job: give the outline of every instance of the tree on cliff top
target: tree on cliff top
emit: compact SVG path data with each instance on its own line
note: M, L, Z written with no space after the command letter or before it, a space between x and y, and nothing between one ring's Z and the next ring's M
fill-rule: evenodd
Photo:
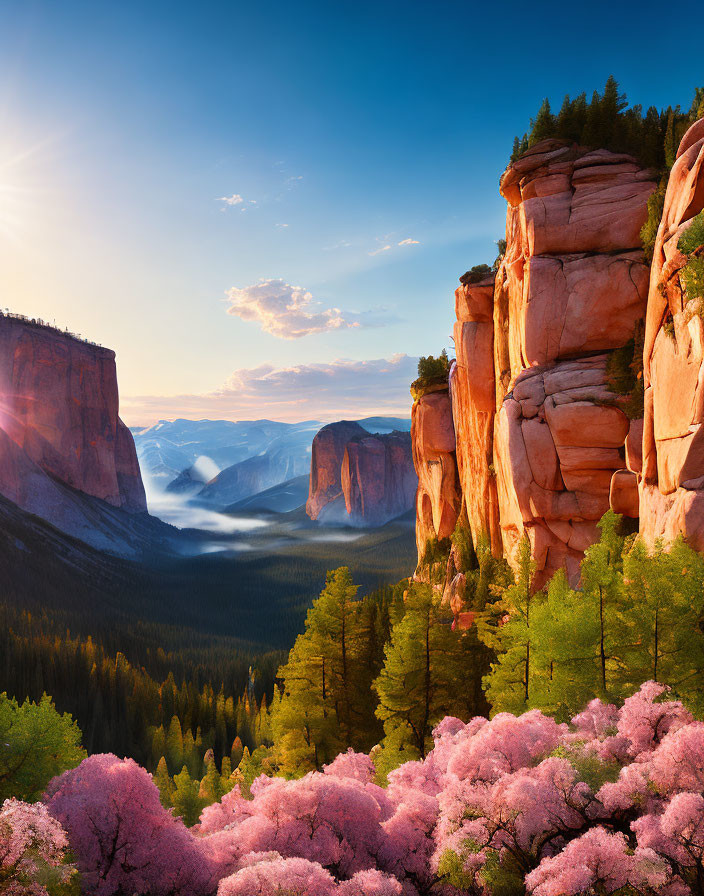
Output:
M543 102L535 118L531 119L530 130L521 138L515 137L511 161L514 161L538 142L550 138L563 139L588 147L628 153L639 159L643 165L661 172L672 166L677 146L688 126L704 113L704 90L697 87L692 105L687 112L682 112L679 105L660 111L651 106L644 115L642 105L629 106L625 94L621 93L616 79L611 75L607 80L602 95L595 90L589 103L584 92L573 99L567 94L557 115L553 114L547 97Z

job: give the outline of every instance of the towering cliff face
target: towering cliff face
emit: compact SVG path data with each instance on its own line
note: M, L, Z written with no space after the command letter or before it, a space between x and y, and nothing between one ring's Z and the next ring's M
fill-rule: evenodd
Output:
M361 439L368 433L357 423L349 421L340 421L324 426L315 436L312 443L311 466L309 496L306 506L306 512L311 519L317 520L324 508L328 508L328 514L334 505L339 509L344 500L342 492L341 469L347 443L356 437Z
M501 179L501 192L507 201L506 253L495 275L476 282L466 276L455 295L456 318L454 337L457 358L450 375L451 413L446 393L424 396L413 410L414 455L420 480L417 509L417 539L420 553L428 535L449 536L463 502L474 540L488 536L493 552L514 562L521 538L528 535L537 569L535 584L540 587L558 568L565 568L572 583L577 583L582 552L597 538L597 522L613 501L637 517L634 470L640 462L637 446L642 421L629 421L624 398L612 390L612 352L629 344L645 315L649 277L639 234L647 215L647 201L655 186L651 173L628 156L547 139L510 165Z
M418 479L418 488L416 498L416 538L419 560L423 555L427 540L432 537L440 539L449 537L455 528L461 505L461 491L456 456L456 442L451 400L447 387L434 387L434 391L428 391L415 401L412 412L412 427L413 459Z
M624 467L624 446L630 423L609 386L607 351L622 347L633 337L637 322L644 317L648 285L648 268L644 262L639 233L647 215L647 200L655 186L650 172L642 169L632 157L603 151L592 151L555 141L543 141L510 166L501 179L501 192L508 201L506 254L497 275L494 302L495 373L497 401L494 452L503 546L509 560L513 560L522 535L529 535L538 572L536 583L541 584L559 568L566 568L571 582L577 582L582 553L597 537L596 522L608 508L612 473Z
M457 362L452 366L450 376L450 391L456 441L456 458L462 498L475 543L481 538L488 538L494 555L501 556L502 548L496 480L493 469L493 435L496 400L495 395L493 315L494 275L474 283L465 282L455 291L455 307L457 321L454 326L454 340Z
M412 509L417 480L413 467L410 433L398 432L373 435L355 422L341 421L324 426L313 439L309 496L306 511L310 519L364 526L379 526Z
M408 511L413 505L418 482L413 465L410 433L393 433L386 435L369 435L362 438L354 438L346 445L341 472L341 481L346 510L351 522L358 525L381 525Z
M118 416L118 396L114 353L107 349L87 343L53 329L0 315L0 492L21 507L60 525L64 500L56 485L65 485L132 513L146 511L146 501L132 436Z
M641 532L648 543L661 536L669 540L682 532L697 550L704 550L704 363L704 325L702 319L703 300L694 288L687 291L686 265L689 257L704 259L704 238L694 236L700 228L693 228L693 219L704 210L704 123L703 119L695 123L683 138L669 180L662 219L655 244L648 301L644 355L645 406L640 504ZM681 237L689 236L686 254L678 247Z

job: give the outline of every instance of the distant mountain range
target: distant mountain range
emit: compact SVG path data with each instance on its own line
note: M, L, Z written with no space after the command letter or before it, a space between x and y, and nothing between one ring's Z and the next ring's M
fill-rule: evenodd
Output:
M246 509L252 512L256 507L271 512L287 512L305 503L307 492L306 478L310 473L312 441L323 425L319 420L291 424L265 420L239 422L179 419L174 421L161 421L150 427L132 429L143 479L148 492L166 492L181 496L190 503L219 510ZM410 430L410 419L387 417L368 417L357 422L369 433L378 434ZM295 486L280 491L276 487L295 480Z

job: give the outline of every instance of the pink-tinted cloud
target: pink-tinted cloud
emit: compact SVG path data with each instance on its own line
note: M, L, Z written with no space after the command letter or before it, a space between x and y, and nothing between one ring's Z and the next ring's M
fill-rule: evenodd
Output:
M354 419L377 414L399 416L409 416L411 404L409 385L416 375L417 358L398 353L390 358L364 361L340 359L327 363L316 363L279 367L270 364L236 370L220 389L205 394L164 396L122 396L120 413L129 425L147 425L159 419L192 418L196 419L211 418L237 420L267 418L286 421Z
M325 308L318 302L314 301L312 294L303 287L293 286L281 279L267 279L243 288L233 287L227 291L230 306L226 312L245 320L259 323L264 331L283 339L296 339L312 334L335 330L383 326L394 319L375 312L349 312L334 308Z

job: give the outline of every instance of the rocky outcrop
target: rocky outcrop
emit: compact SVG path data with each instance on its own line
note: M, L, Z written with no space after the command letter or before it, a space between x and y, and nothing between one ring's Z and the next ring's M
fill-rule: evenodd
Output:
M352 524L379 526L405 513L413 507L418 481L414 470L410 434L398 432L386 435L369 435L362 438L354 438L346 445L341 472L341 481L346 511Z
M362 526L380 526L412 509L417 485L411 450L411 435L406 432L371 434L356 422L341 421L324 426L315 436L312 447L310 483L306 512L311 519Z
M146 500L132 436L118 416L118 394L114 352L59 331L24 319L0 315L0 493L21 507L60 525L63 497L53 484L63 485L131 513L146 512Z
M342 490L341 470L346 447L349 441L356 437L361 438L368 434L359 424L351 421L339 421L325 426L317 433L312 442L310 484L306 512L311 519L317 520L324 508L334 505L339 508L344 501Z
M496 421L495 454L502 535L506 556L512 563L524 533L529 538L538 572L536 583L541 584L559 568L564 568L573 584L579 579L579 564L584 551L598 536L596 524L609 507L609 492L613 472L623 466L623 446L629 427L628 417L614 404L614 395L608 388L606 372L606 354L522 371L514 380L513 387L504 400Z
M414 452L420 481L417 509L417 539L420 554L429 535L449 536L463 503L474 542L487 537L493 553L514 563L521 538L529 537L537 570L535 585L539 588L558 568L565 568L571 583L577 584L582 553L598 537L597 522L613 502L625 513L637 515L638 420L631 424L632 408L612 387L612 352L629 344L645 316L649 276L639 236L647 215L647 201L655 186L653 176L632 157L549 139L537 145L508 167L501 180L501 192L507 201L506 251L494 276L468 273L455 293L455 361L450 374L451 414L446 393L424 396L414 409ZM443 593L459 613L462 583L459 569L450 566Z
M456 443L456 459L462 498L474 540L488 538L493 551L498 557L502 552L498 499L493 461L493 435L496 400L495 395L493 316L494 275L474 283L464 283L455 291L455 307L457 321L454 326L456 361L450 371L450 391Z
M683 533L694 547L704 551L704 356L703 298L687 292L683 272L688 259L678 246L679 241L691 228L695 217L704 210L704 123L703 119L695 123L684 136L671 172L666 194L663 214L654 249L646 323L644 363L645 406L642 467L640 487L640 522L642 535L649 544L661 537L669 540ZM704 258L704 245L693 245L686 254L699 259Z
M640 230L647 216L647 200L655 186L651 174L629 156L584 148L557 141L543 141L510 166L501 179L501 192L508 201L506 254L496 276L494 300L494 356L497 405L494 446L501 534L505 554L512 562L522 535L529 536L537 569L536 585L544 583L558 568L566 568L570 581L577 583L582 553L597 537L596 522L608 508L613 473L625 467L625 443L631 425L618 396L609 388L608 353L632 340L638 322L645 316L649 272L641 250ZM633 510L632 478L621 476L614 485L614 497Z
M415 402L412 411L412 427L413 459L418 479L418 488L416 498L416 538L419 560L423 555L429 538L447 539L454 530L461 507L461 490L456 455L456 440L450 395L447 387L437 386L419 396Z

